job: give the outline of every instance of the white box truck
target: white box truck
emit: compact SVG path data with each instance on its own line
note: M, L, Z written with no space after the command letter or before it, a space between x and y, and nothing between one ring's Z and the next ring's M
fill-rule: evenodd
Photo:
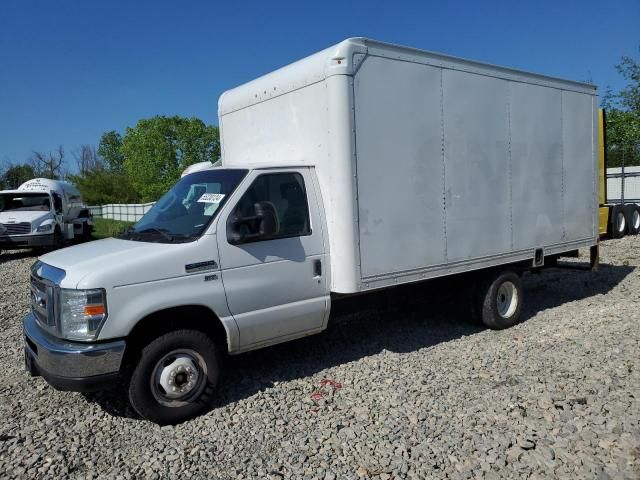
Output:
M93 227L93 223L87 207L83 202L79 191L71 183L43 178L37 178L25 182L16 189L0 191L0 251L12 249L47 247L61 248L67 240L90 238Z
M333 301L396 285L476 271L464 292L470 296L470 309L490 328L505 328L518 321L523 299L521 273L548 265L561 255L589 246L596 265L598 244L596 163L597 137L595 87L355 37L223 94L219 101L223 167L198 168L187 174L135 225L121 236L45 254L33 267L31 281L33 311L23 320L27 369L58 388L70 390L101 389L116 381L123 385L134 408L143 417L162 424L179 422L206 411L218 379L220 353L234 354L321 332L327 326Z

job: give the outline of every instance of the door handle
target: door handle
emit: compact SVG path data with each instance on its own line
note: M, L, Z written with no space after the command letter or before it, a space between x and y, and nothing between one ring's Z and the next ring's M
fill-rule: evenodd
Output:
M318 259L314 261L313 272L314 270L314 277L321 277L322 275L322 265L321 260Z

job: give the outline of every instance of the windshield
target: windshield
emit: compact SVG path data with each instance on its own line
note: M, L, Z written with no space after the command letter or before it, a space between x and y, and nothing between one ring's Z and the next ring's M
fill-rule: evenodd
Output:
M214 217L216 213L246 174L247 170L225 169L203 171L190 174L184 177L168 192L132 227L123 233L120 238L131 240L167 243L175 243L191 241L197 239L204 231Z
M18 192L16 193L0 195L0 212L11 211L50 211L51 207L49 194L45 193L28 193Z

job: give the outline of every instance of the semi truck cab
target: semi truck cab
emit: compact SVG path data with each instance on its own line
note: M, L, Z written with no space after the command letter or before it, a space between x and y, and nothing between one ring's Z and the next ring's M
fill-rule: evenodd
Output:
M47 179L37 178L24 183L14 190L0 191L0 250L40 247L62 247L66 241L78 237L88 238L93 228L92 219L76 188L65 182Z

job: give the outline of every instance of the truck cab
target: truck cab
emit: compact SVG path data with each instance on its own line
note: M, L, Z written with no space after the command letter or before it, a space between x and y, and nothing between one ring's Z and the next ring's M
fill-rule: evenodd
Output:
M186 175L136 224L117 238L101 240L43 255L32 269L32 312L24 321L28 371L45 377L55 387L68 390L92 390L118 381L129 367L133 366L130 400L138 412L160 423L171 423L192 415L199 404L193 402L217 377L217 363L213 357L222 352L234 354L320 332L326 327L329 311L329 294L326 228L314 167L280 167L262 168L211 168ZM153 349L149 354L145 340L166 330L167 338ZM210 333L211 343L200 349L194 347L205 341L194 333L203 328ZM184 348L185 339L195 335L190 349ZM184 346L173 350L166 342ZM149 366L144 363L145 355L152 359Z
M0 249L6 249L44 247L62 247L66 241L78 237L89 237L92 227L92 221L77 189L66 182L38 178L23 183L18 189L0 191Z

